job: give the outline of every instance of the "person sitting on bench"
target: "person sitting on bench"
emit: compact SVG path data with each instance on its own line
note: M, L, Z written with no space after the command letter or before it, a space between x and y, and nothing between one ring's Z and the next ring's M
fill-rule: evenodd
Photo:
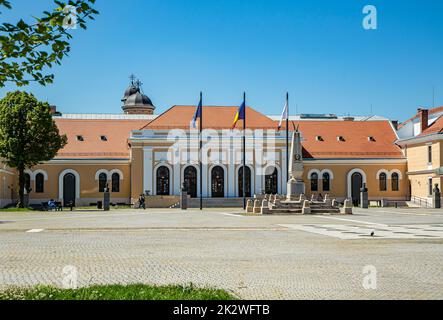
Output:
M55 210L57 209L57 205L55 201L53 200L55 199L52 199L48 201L48 207L50 211Z

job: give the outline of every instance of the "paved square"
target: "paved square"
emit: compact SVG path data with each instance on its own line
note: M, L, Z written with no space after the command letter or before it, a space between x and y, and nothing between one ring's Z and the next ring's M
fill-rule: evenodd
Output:
M373 227L367 226L345 225L299 225L290 224L286 225L280 225L288 228L337 238L345 240L353 240L367 238L405 239L428 239L432 238L437 239L443 239L443 225L405 225L395 226L373 225Z
M62 285L64 266L74 266L78 271L78 283L82 286L93 284L120 283L180 284L193 283L197 285L224 288L246 299L443 299L443 251L442 243L443 211L415 209L381 209L359 210L352 216L243 216L236 210L190 210L186 212L170 210L123 210L110 212L18 213L0 213L0 288L15 285L23 286L41 284ZM366 290L363 285L366 266L374 266L377 272L377 290ZM375 237L367 236L375 230Z

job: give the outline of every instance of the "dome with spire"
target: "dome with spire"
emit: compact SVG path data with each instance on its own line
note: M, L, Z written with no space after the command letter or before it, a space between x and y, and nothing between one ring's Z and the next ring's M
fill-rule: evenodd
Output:
M150 98L146 95L142 93L141 86L142 84L140 80L138 80L134 83L135 76L130 76L131 83L125 92L123 99L122 98L123 106L122 108L125 114L153 114L155 109L155 108Z
M132 95L138 92L138 89L132 82L126 90L124 94L124 96L121 101L124 102Z

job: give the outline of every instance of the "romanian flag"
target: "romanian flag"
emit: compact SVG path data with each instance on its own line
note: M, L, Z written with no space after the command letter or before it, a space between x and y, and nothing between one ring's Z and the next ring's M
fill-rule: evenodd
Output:
M236 125L239 120L243 120L244 122L245 118L246 109L246 105L245 98L242 104L239 108L235 116L234 121L232 125L231 129L234 129Z

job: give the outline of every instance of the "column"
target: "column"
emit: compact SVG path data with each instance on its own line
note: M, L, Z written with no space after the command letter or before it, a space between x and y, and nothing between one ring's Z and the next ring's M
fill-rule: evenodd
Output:
M208 185L208 165L205 160L204 162L203 160L202 169L202 191L203 197L206 198L210 197Z
M180 156L180 149L176 150L178 151L171 151L174 152L173 161L173 189L172 194L175 195L180 195L181 185L181 175Z
M286 149L284 148L282 148L282 152L281 153L282 157L281 176L281 189L279 193L283 194L287 194L287 184L288 180L287 163L287 156Z
M151 195L154 195L153 184L153 174L153 151L151 147L145 147L144 150L143 172L143 193L147 190L149 190Z

